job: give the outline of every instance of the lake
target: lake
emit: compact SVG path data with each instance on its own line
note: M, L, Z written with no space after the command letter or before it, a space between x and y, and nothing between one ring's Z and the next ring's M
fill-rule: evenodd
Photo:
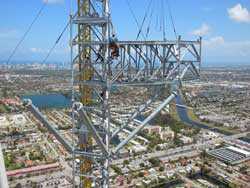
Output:
M71 101L70 99L65 97L64 95L60 94L38 94L36 95L29 95L23 96L20 98L25 99L31 99L33 103L36 107L44 109L47 108L69 108L71 105Z

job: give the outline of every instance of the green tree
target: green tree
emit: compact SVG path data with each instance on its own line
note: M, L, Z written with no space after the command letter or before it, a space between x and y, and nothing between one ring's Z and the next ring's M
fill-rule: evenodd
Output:
M144 163L140 163L139 165L142 169L143 167L144 169L145 165Z
M161 149L161 148L158 144L156 147L157 152L158 151L162 150Z
M124 166L129 164L129 161L128 160L124 160L123 163Z
M165 170L164 166L161 166L159 169L160 172L163 172Z
M8 91L7 87L3 87L2 91L4 99L5 98L9 97L8 96Z
M121 168L117 167L119 166L113 165L110 167L119 175L123 174L122 173L122 172Z
M144 177L144 173L143 172L139 172L138 175L138 177Z
M150 158L149 161L152 165L153 166L159 166L160 164L160 160L157 158Z

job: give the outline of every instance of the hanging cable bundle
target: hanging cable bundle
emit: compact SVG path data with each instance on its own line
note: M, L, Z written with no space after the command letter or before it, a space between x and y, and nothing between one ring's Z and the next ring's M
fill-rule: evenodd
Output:
M178 38L178 34L177 33L173 16L170 4L168 0L164 1L165 0L160 0L154 1L150 0L144 14L142 21L142 23L140 24L137 17L136 16L131 4L128 0L126 0L129 10L138 28L138 31L136 39L137 41L141 35L145 41L149 37L150 29L152 23L153 17L154 12L156 12L155 23L156 31L161 32L163 40L167 40L167 17L165 9L167 8L168 10L169 15L172 27L176 38ZM143 29L146 23L147 24L145 33Z
M175 24L172 13L170 2L167 0L166 0L167 4L168 10L170 17L173 29L176 39L178 38L178 35L176 29Z
M154 7L153 5L151 12L149 19L150 18L147 28L146 33L146 40L148 38L150 31L151 24L154 11Z
M162 9L162 28L163 36L163 40L166 40L166 21L164 13L165 8L163 0L161 0L161 3L162 7L161 5Z
M143 27L148 15L148 13L150 10L152 4L152 0L149 2L149 3L144 16L141 26L137 35L136 40L138 40L138 38L139 38L142 31Z

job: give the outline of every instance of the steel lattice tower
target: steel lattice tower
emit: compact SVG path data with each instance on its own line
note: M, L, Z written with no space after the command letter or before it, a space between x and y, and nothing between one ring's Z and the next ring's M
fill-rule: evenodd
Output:
M78 140L75 144L73 153L74 157L74 177L79 177L80 183L80 187L91 187L94 182L96 187L108 187L109 183L109 164L112 158L115 158L119 151L145 127L149 121L155 117L161 110L175 98L181 85L181 81L190 69L195 77L199 77L199 66L201 62L201 40L193 41L182 41L180 37L175 41L113 41L110 31L112 27L109 9L109 0L78 0L76 16L72 16L71 25L71 32L75 24L77 27L77 36L71 40L72 53L75 45L77 48L77 54L72 62L77 68L73 70L74 88L77 88L73 97L74 101L73 110L74 116L77 122L74 131L78 138ZM150 88L165 87L170 88L170 94L155 111L151 114L123 141L111 150L110 145L110 140L116 136L157 98L159 97L159 93L155 93L155 95L136 110L127 121L117 127L115 131L110 131L112 116L110 112L110 96L113 87L145 87ZM186 54L189 54L186 59Z
M182 86L182 82L198 79L200 74L201 56L201 38L195 41L184 41L179 36L177 40L151 41L119 41L113 38L111 32L112 26L109 7L109 0L77 0L77 10L76 14L70 16L71 37L70 41L71 51L72 73L72 115L73 129L72 143L70 143L55 129L35 106L29 100L27 103L33 113L48 129L69 152L73 154L73 172L74 186L83 188L98 187L109 188L109 168L111 160L118 158L120 150L129 142L136 137L141 130L163 109L174 100ZM111 98L113 92L113 88L121 89L126 87L133 88L146 88L153 91L151 96L134 110L128 113L129 117L120 123L112 114L112 108L113 106ZM133 126L137 116L148 110L149 106L157 100L162 102L147 115L143 121ZM117 136L129 126L130 132L126 131L128 135L116 145L111 145L111 140ZM168 91L163 97L159 89L162 88ZM131 96L132 99L139 96Z
M76 25L77 27L77 36L71 41L72 47L77 46L77 54L72 63L78 66L74 79L79 92L79 98L77 98L81 103L80 105L82 109L81 113L77 114L80 116L78 120L75 132L78 136L78 141L74 148L74 162L79 159L79 164L75 163L74 176L80 176L80 187L90 188L94 182L97 186L108 187L108 174L109 158L110 154L109 149L110 136L109 125L109 108L108 104L110 87L108 85L109 76L107 71L108 67L108 56L109 50L108 46L110 21L109 10L109 0L104 0L100 1L94 0L78 0L77 5L78 10L76 16L72 17L71 26ZM91 114L93 110L96 106L96 102L94 97L95 93L102 95L102 100L97 108L102 108L103 113L99 122L101 125L95 125L101 130L94 130L94 133L88 129L93 118ZM106 84L97 89L91 85L85 83L95 81L97 76L96 71L98 70L102 72L98 81L102 81ZM93 136L95 136L101 148L96 148L93 143ZM94 155L95 150L99 154L99 158ZM98 171L95 178L93 174L93 171ZM99 133L103 134L100 137Z

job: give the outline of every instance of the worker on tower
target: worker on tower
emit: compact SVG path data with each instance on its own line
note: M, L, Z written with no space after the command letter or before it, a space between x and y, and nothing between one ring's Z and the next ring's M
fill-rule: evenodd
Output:
M97 55L96 61L97 63L100 59L101 63L103 60L102 52L103 50L103 46L100 46L98 50Z
M109 43L109 47L111 50L111 55L112 59L117 59L119 56L119 50L118 39L117 39L115 34L112 34L112 38L111 36Z

